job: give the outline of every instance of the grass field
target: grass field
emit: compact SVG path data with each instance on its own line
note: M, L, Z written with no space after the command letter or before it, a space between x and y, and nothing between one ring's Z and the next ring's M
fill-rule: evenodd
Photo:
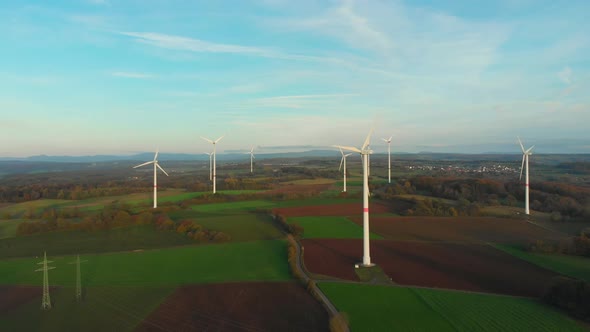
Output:
M47 311L39 310L41 298L22 305L10 311L0 315L0 331L131 331L175 289L173 287L90 287L84 289L84 301L80 303L76 302L74 288L62 288L54 290L50 293L53 305L51 310Z
M0 220L0 241L1 239L10 238L16 236L16 232L17 230L18 224L26 220L18 219ZM28 220L26 221L30 221L32 220Z
M333 179L322 178L318 178L316 179L304 179L296 180L285 182L283 184L304 185L308 185L327 184L331 184L337 181Z
M569 276L590 282L590 258L557 254L546 254L527 252L514 246L502 245L493 245L497 248L514 256L544 268Z
M345 217L340 217L320 216L318 217L292 217L288 218L288 223L296 223L304 228L303 238L363 238L363 229L359 226ZM381 239L382 237L376 234L370 233L370 239Z
M208 229L223 232L230 235L232 241L244 241L263 240L278 239L283 237L283 235L272 222L270 215L244 214L239 215L234 215L214 217L195 218L194 222Z
M152 225L141 225L117 228L109 230L93 231L58 231L4 239L0 240L0 258L40 256L45 250L54 255L63 255L81 253L97 253L111 251L119 251L168 247L182 245L195 244L195 241L183 235L168 231L157 231Z
M341 283L321 283L320 287L333 302L339 310L349 315L351 331L390 331L394 330L405 331L584 331L576 322L546 306L529 299L492 295L425 289Z
M89 261L82 266L82 283L89 286L165 286L192 283L261 280L273 281L291 279L287 261L286 243L281 240L263 241L180 247L147 251L86 255L81 258ZM38 267L39 258L26 258L22 259L9 259L0 261L0 284L40 285L42 281L42 274L33 271ZM49 275L51 285L75 285L75 265L67 264L74 260L74 256L54 256L48 248L48 259L54 261L50 265L56 267Z
M245 211L249 211L254 210L258 208L272 208L274 205L271 201L257 200L254 201L244 201L228 202L208 204L197 205L191 206L192 209L199 212L208 213L226 213L228 212L233 213Z

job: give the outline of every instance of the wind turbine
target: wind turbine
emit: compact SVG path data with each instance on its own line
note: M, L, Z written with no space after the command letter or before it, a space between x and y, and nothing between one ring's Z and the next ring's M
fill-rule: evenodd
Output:
M155 165L154 166L154 191L153 198L154 196L153 203L153 208L157 208L157 168L159 168L166 176L170 176L168 174L158 163L157 156L158 158L158 150L157 150L154 157L153 161L151 161L132 167L136 168L151 164Z
M344 166L343 173L343 192L347 192L346 183L347 178L346 169L346 158L351 155L352 155L352 153L346 154L345 155L341 148L339 148L340 151L342 155L341 164L340 162L339 170L339 172L343 165Z
M391 146L392 136L388 139L386 139L382 138L382 140L388 144L388 183L391 183Z
M212 154L213 160L212 174L213 188L213 192L215 195L216 191L216 145L224 136L219 137L217 140L211 140L207 138L201 136L201 138L212 144L213 144L213 150Z
M210 172L209 176L211 182L212 178L212 153L204 153L207 154L209 157L209 167L210 165L209 169L210 171L209 174Z
M254 146L252 146L250 153L249 151L250 157L250 172L253 173L253 159L255 159L253 152L254 148Z
M335 146L339 148L350 151L360 153L363 161L363 261L362 265L366 267L369 266L373 266L370 259L369 232L369 199L368 176L369 155L373 152L369 149L371 134L372 136L373 129L371 129L362 146L361 149L355 147L341 146Z
M521 180L522 176L523 168L525 168L525 214L528 215L530 214L529 205L529 156L532 155L532 150L534 147L534 145L527 150L526 151L519 137L517 137L522 151L523 152L523 156L519 180Z

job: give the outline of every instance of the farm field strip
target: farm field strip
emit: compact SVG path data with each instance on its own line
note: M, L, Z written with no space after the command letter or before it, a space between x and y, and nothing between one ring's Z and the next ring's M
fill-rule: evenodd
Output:
M152 325L163 326L172 331L200 330L215 331L233 331L237 330L258 331L325 331L328 327L328 315L321 305L297 282L249 282L245 283L225 283L201 285L185 285L180 287L172 294L155 310L146 318L149 323L141 323L135 331L161 331Z
M41 295L13 308L4 314L0 313L0 330L5 331L131 331L170 294L174 291L174 287L107 287L87 287L83 288L84 302L78 303L75 299L75 288L67 287L50 290L53 305L51 311L43 311L39 310Z
M319 285L340 311L349 314L351 330L390 331L394 329L418 331L564 331L584 331L578 323L554 310L531 299L519 298L497 295L479 294L442 290L347 283L320 283Z
M44 251L48 251L50 255L84 254L93 253L124 251L140 249L147 249L196 244L194 240L175 232L167 231L159 231L152 225L134 225L104 230L88 231L82 230L60 231L43 233L4 239L0 239L0 258L25 257L41 256Z
M396 284L493 293L533 297L541 296L546 286L557 273L521 260L487 245L429 243L376 240L371 242L371 260L379 266ZM301 241L304 248L304 259L307 269L313 273L348 280L357 281L359 277L355 274L354 265L362 258L362 241L358 239L305 239Z
M191 220L207 229L211 230L220 231L230 235L232 242L239 241L246 241L265 240L278 239L284 236L273 223L271 216L258 214L242 214L238 215L234 215L211 217L204 217L182 218L182 220Z
M304 217L292 217L288 218L288 223L295 223L303 227L304 231L303 238L363 238L363 229L345 217L338 217L322 216L318 217L310 216ZM370 237L372 239L381 239L382 237L371 232Z
M119 285L165 286L191 283L205 283L231 281L263 280L268 281L290 280L291 276L288 268L286 244L283 240L263 241L180 247L156 250L90 255L82 256L89 261L82 266L82 284L90 286ZM0 284L41 285L43 276L35 271L40 258L25 258L23 259L10 259L0 261ZM75 266L66 264L74 260L74 256L54 256L49 252L49 258L56 269L50 271L50 285L75 285Z
M386 217L374 215L371 219L371 230L387 239L404 241L409 240L440 242L449 242L481 244L490 242L495 243L522 244L530 243L531 239L550 241L558 241L565 238L565 236L523 221L500 218L486 217ZM360 225L362 224L362 216L352 216L351 220Z
M496 245L494 247L518 258L541 267L557 272L564 275L576 278L590 282L590 258L578 256L572 256L557 254L548 254L527 252L521 249L506 245Z
M3 239L8 238L15 237L17 232L17 228L20 223L24 221L38 221L34 219L15 219L1 220L0 218L0 240Z
M213 213L222 213L230 211L234 212L253 210L259 208L270 208L276 206L273 202L261 200L255 200L251 201L247 201L227 202L206 204L194 205L190 208L198 212Z

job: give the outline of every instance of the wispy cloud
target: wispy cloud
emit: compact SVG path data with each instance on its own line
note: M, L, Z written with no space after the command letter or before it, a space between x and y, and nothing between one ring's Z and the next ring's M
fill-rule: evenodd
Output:
M112 71L111 76L126 78L143 79L145 79L154 78L155 76L151 74L146 73L130 72L125 72L119 71L117 72L113 72Z
M218 43L192 38L181 36L150 32L121 32L118 34L134 38L137 42L159 48L171 50L192 52L199 53L218 53L231 54L289 60L328 62L338 64L344 63L341 59L328 57L300 54L294 54L283 52L274 48L251 46L246 46L234 44Z
M564 83L567 84L571 84L572 75L572 71L570 67L568 66L564 68L564 69L557 73L558 78Z
M269 56L273 51L264 48L227 44L215 43L197 39L165 34L149 32L145 33L137 32L121 32L121 34L127 36L135 38L136 41L146 44L162 48L187 51L196 52L226 53L247 54L262 56Z

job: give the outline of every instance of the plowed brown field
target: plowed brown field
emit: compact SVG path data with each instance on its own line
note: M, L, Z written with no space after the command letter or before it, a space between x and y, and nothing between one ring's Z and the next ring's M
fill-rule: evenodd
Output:
M171 331L328 331L328 315L321 305L299 284L292 282L254 282L252 283L230 283L184 286L179 288L140 324L136 331L161 331L161 326Z
M277 208L273 210L275 214L280 214L287 217L310 216L352 216L357 215L362 216L362 202L357 203L337 204L326 205L308 206L293 207ZM371 203L369 207L371 213L386 213L391 212L387 206L376 203Z
M489 242L513 244L524 244L538 240L549 241L558 241L564 239L563 235L520 220L486 217L381 217L377 216L370 219L370 230L388 239L397 240L441 242L461 242L474 243ZM362 225L362 217L356 216L350 218L357 224Z
M545 287L556 274L511 256L488 245L471 244L409 242L374 240L371 244L371 258L374 263L378 264L393 281L398 284L506 294L522 296L537 297L543 293ZM351 280L357 280L354 270L354 264L361 261L362 253L362 240L318 239L303 239L302 243L304 247L304 259L307 269L311 272Z
M17 307L22 304L26 303L36 298L41 298L42 294L42 288L34 286L0 286L0 314L1 314ZM41 303L39 301L39 306Z

